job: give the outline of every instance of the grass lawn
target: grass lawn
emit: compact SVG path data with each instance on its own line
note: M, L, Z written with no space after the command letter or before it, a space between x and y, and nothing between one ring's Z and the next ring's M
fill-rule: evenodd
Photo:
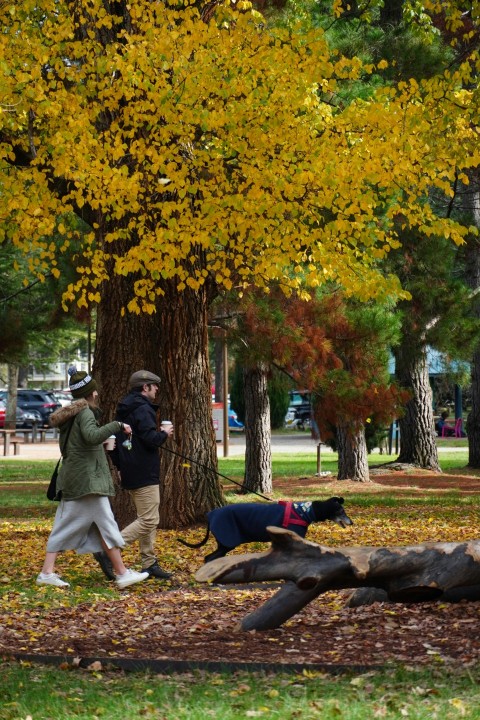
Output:
M453 671L435 667L419 672L412 668L400 668L357 675L347 673L335 676L307 671L300 674L228 673L210 673L199 671L174 675L153 675L149 674L78 670L54 669L37 665L1 663L2 683L1 720L72 720L119 720L147 718L162 720L186 720L264 718L268 720L370 720L374 718L422 720L444 720L480 717L480 677L477 669Z
M391 667L357 675L348 672L336 675L313 672L272 674L237 672L209 673L201 670L178 674L125 673L94 666L88 670L14 662L5 658L1 662L2 687L0 720L32 720L77 718L112 720L130 718L199 718L257 718L357 720L412 718L419 719L480 718L479 666L451 669L433 657L431 667L419 669L413 666ZM45 490L54 465L53 461L0 460L0 592L4 618L20 618L23 612L45 613L77 605L119 598L85 557L68 552L61 556L60 571L74 581L69 595L50 589L38 589L33 580L41 564L56 504L45 500ZM361 485L345 493L349 514L356 519L347 541L352 545L405 544L426 540L459 540L478 535L478 496L459 494L453 476L466 473L467 447L453 451L441 450L441 467L452 476L452 487L441 493L385 488L373 493ZM293 455L275 455L273 476L284 484L274 494L284 497L287 486L291 497L306 499L325 495L327 486L304 481L316 474L316 457L309 454ZM180 556L173 531L161 531L162 558L186 586L192 585L192 563ZM243 458L220 458L219 469L226 477L242 481ZM345 531L316 526L310 539L321 543L326 536L331 544L345 544ZM322 470L336 471L336 454L322 451ZM390 457L372 455L369 459L372 465L389 461ZM127 562L134 560L134 551L127 547L125 554ZM199 550L193 564L199 567L203 550ZM248 636L240 636L239 641L248 642ZM229 480L222 480L230 490Z

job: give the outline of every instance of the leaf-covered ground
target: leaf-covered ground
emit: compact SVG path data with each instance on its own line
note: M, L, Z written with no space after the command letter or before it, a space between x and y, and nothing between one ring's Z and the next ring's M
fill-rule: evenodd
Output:
M342 610L342 596L328 593L278 630L256 633L239 633L234 630L235 623L273 592L267 589L182 588L170 591L151 589L147 592L134 592L119 600L84 604L71 608L59 608L44 614L37 611L3 616L2 653L7 654L14 648L17 653L108 659L116 658L223 662L329 664L364 666L378 666L390 661L422 663L440 662L468 664L478 662L480 653L478 635L479 609L476 603L450 605L438 603L408 606L379 604L370 607Z
M42 560L51 519L26 517L13 508L10 522L0 522L2 605L0 611L0 653L51 655L109 660L118 658L187 661L375 666L389 662L474 664L480 660L480 642L478 638L480 603L464 602L453 604L437 602L414 605L379 604L355 609L345 608L346 592L325 594L279 629L265 632L237 633L236 624L275 591L275 587L260 584L255 586L205 586L196 584L193 577L207 549L191 550L177 544L178 531L159 531L158 549L162 564L175 573L170 582L149 581L121 593L106 583L91 557L66 553L59 558L58 571L72 584L68 590L35 587L34 579ZM361 487L362 502L358 501L359 484L307 478L301 480L304 489L313 484L322 498L342 492L348 510L356 524L345 531L329 523L310 527L308 539L327 545L378 545L409 544L427 541L458 541L478 537L478 478L401 473L377 476L374 483ZM179 533L191 539L203 536L203 527ZM136 564L134 550L128 547L124 553L127 563ZM389 507L385 495L398 499ZM291 485L285 484L285 496L291 495ZM382 503L375 504L376 495L383 497ZM433 494L440 502L428 503Z

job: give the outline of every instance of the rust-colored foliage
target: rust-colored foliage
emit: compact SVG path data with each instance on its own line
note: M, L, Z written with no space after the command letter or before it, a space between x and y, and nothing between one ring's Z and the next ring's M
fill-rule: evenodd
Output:
M301 388L309 390L312 394L315 418L324 438L331 436L331 428L341 422L355 427L374 421L379 424L387 424L399 414L409 395L390 381L387 371L387 356L385 350L389 338L391 318L388 312L366 306L354 306L348 303L340 291L307 300L296 296L285 297L282 293L273 291L267 299L260 299L256 293L246 300L241 332L245 334L249 348L254 348L253 353L285 368Z

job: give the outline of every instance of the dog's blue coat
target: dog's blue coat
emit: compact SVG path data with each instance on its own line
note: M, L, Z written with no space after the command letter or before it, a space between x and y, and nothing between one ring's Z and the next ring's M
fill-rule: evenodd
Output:
M207 514L209 526L211 531L219 543L225 547L232 548L244 543L255 542L270 542L270 537L265 528L270 525L280 527L284 527L283 523L286 511L285 503L239 503L234 505L214 509ZM306 524L291 523L285 526L300 536L305 538L309 522L303 514Z

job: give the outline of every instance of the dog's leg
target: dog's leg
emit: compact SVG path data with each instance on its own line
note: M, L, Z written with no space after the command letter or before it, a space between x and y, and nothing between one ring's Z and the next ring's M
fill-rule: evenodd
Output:
M216 550L206 555L204 559L204 563L207 563L219 558L223 557L230 551L235 548L230 548L217 543L218 546Z

